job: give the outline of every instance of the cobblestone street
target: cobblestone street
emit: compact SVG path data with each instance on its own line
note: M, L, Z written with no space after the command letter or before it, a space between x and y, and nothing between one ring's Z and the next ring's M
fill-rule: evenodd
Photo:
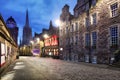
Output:
M92 64L92 65L88 63L79 63L66 61L54 59L48 58L31 57L20 57L20 59L18 60L13 64L7 69L6 70L2 75L1 80L120 80L120 70L118 70L110 69L101 65L96 66L96 64Z

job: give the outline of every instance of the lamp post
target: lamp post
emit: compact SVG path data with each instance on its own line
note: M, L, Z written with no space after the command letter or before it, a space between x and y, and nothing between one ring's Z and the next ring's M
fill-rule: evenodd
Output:
M30 42L30 48L31 54L32 56L32 51L34 42L32 39Z
M63 56L63 53L62 55L63 49L64 48L59 45L60 41L59 42L60 37L59 33L60 35L59 30L58 28L58 47L59 56L62 60ZM55 22L55 24L58 26L56 27L60 28L61 22L58 18Z

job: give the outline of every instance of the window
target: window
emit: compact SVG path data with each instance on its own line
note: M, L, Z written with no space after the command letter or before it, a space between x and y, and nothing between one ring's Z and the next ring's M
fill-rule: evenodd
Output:
M85 46L90 46L90 35L91 34L87 33L85 35Z
M60 33L62 36L62 30L61 28Z
M60 45L62 45L62 40L60 40Z
M72 23L72 33L74 31L74 27Z
M88 16L85 20L85 26L88 27L89 25L89 20Z
M78 23L76 21L76 31L78 31Z
M66 29L66 33L69 31L67 26Z
M92 5L95 6L96 4L96 0L92 0Z
M118 3L115 3L110 6L111 10L111 16L113 17L117 16L118 10Z
M72 37L72 41L74 44L74 37Z
M78 36L76 36L76 46L78 42Z
M96 23L96 14L95 12L92 16L92 24L95 25L96 25L97 21Z
M116 24L115 26L111 27L110 30L111 43L111 46L117 45L118 43L118 28Z
M70 43L73 43L73 37L70 38Z
M90 10L89 9L89 3L87 3L86 6L86 11Z
M71 44L73 45L74 41L74 37L72 37L71 42L72 40Z
M92 46L96 46L97 40L97 32L92 32Z

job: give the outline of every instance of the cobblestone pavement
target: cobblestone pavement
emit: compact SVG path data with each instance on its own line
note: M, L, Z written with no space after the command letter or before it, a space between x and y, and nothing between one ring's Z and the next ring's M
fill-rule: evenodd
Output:
M12 64L5 72L3 76L2 74L1 80L120 80L120 70L109 69L106 67L98 67L101 65L95 66L94 65L96 64L93 64L93 66L88 64L71 62L67 61L64 61L55 59L47 58L31 57L20 57L20 59L15 62L17 63Z

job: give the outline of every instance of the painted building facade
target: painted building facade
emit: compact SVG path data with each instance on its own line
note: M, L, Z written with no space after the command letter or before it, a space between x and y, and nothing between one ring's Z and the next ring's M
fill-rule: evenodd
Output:
M45 56L43 57L48 56L50 56L54 58L59 58L59 45L58 47L59 44L58 37L59 39L58 34L59 34L58 29L57 27L53 26L52 21L50 21L49 25L49 29L44 29L43 28L42 33L39 34L35 33L35 38L39 38L41 42L42 40L44 44L44 47L43 45L41 52L42 50L41 56Z

